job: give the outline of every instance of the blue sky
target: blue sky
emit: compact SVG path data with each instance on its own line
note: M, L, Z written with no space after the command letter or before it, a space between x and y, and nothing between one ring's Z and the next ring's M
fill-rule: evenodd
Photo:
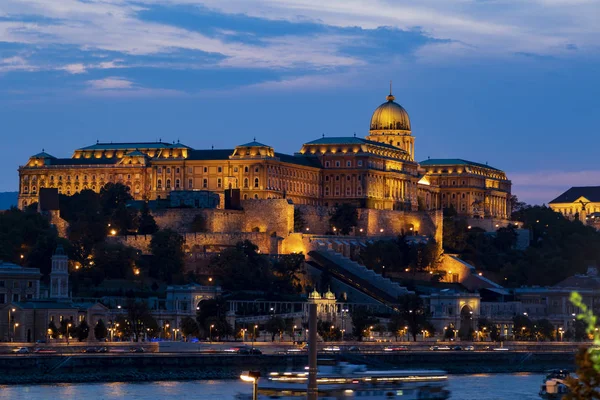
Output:
M196 148L231 148L254 138L274 146L277 151L293 153L305 142L321 136L367 136L371 112L385 100L389 80L393 80L396 99L410 114L418 159L449 157L484 162L507 171L514 185L513 192L530 203L545 203L571 186L600 185L600 168L597 162L600 145L600 79L597 74L600 58L600 0L363 0L137 0L1 0L0 5L0 129L5 151L0 160L0 191L17 190L17 167L43 148L57 157L70 157L73 149L101 141L177 140Z

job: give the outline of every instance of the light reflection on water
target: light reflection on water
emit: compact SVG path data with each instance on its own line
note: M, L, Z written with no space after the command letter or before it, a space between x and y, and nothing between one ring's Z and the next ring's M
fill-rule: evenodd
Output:
M236 393L243 392L250 393L251 389L249 385L236 380L211 380L205 381L175 382L171 381L144 383L108 383L0 386L0 400L16 399L37 400L93 400L151 400L167 398L191 400L231 400ZM540 399L537 394L544 375L523 373L515 374L482 374L468 375L452 375L449 379L449 387L452 393L452 399L469 400L511 400L515 399L524 400Z

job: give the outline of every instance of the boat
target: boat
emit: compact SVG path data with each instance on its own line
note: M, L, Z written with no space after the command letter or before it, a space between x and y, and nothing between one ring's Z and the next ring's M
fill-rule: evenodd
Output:
M398 370L376 371L367 370L366 366L340 362L333 365L320 365L317 374L318 396L319 400L347 399L357 397L364 399L385 399L398 398L404 400L426 399L433 400L444 400L450 398L450 392L446 389L447 383L447 373L440 370ZM257 399L278 399L282 400L307 398L308 370L297 372L272 372L267 377L259 379L257 387ZM240 394L236 399L241 400L251 399L252 395Z
M569 392L568 388L565 382L566 378L569 377L570 373L569 371L560 369L561 370L553 370L547 371L546 376L540 390L539 395L542 399L551 400L560 400L563 396Z

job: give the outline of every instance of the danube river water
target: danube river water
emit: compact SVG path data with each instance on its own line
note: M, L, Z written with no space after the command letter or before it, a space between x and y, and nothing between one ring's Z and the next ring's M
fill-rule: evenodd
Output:
M240 381L224 380L196 381L180 382L170 381L146 383L103 383L81 384L37 385L0 386L0 399L53 400L59 399L64 400L141 400L174 399L199 400L209 399L214 400L231 400L236 393L242 392L251 393L251 386ZM488 374L466 375L451 375L449 379L449 387L452 393L452 399L469 400L480 400L484 398L488 400L539 399L538 392L544 375L520 373L521 374Z

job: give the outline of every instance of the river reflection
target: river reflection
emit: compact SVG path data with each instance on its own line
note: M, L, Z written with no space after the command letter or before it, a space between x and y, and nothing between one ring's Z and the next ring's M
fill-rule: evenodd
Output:
M223 380L206 381L175 382L171 381L144 383L103 383L81 384L37 385L0 386L0 399L53 400L118 400L140 400L171 399L200 400L208 399L215 400L231 400L237 392L251 392L251 387L239 381ZM510 400L517 399L522 400L539 399L537 394L543 378L541 374L493 374L451 375L449 379L449 387L452 393L452 399L469 400Z

